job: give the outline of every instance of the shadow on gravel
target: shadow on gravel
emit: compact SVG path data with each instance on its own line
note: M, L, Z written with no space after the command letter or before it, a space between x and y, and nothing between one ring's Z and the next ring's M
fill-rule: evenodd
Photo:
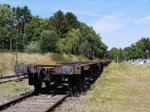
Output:
M47 87L42 88L41 92L39 93L42 94L46 94L57 95L61 95L69 93L68 90L68 89L67 85L63 86L65 85L62 86L62 85L59 86L55 84L52 84L51 86L47 88Z

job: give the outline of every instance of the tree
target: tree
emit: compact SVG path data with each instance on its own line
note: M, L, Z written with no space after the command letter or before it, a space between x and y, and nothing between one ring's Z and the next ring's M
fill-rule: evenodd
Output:
M109 58L114 59L116 61L121 61L125 60L125 55L124 50L120 49L122 48L118 49L115 47L111 48L111 50L109 52Z
M92 51L92 52L93 53L89 52L90 57L94 57L93 58L95 57L104 58L105 55L107 50L107 46L101 41L101 37L97 34L96 33L93 29L94 28L90 27L83 23L80 23L80 30L81 34L80 41L80 45L84 46L82 44L84 43L86 45L89 44L89 46ZM86 44L85 43L85 41L87 41ZM79 53L82 54L82 52Z
M56 31L57 35L58 33L59 38L65 38L65 37L69 30L70 31L71 29L75 29L79 28L79 20L78 22L77 18L73 13L69 12L68 12L65 14L61 11L60 10L55 13L54 14L49 20L50 26L49 25L50 30L52 30Z
M143 37L142 39L133 44L131 44L131 46L125 48L124 50L126 59L134 59L143 58L147 58L148 55L146 51L150 51L150 38L145 38Z
M76 16L72 13L71 12L67 12L65 15L65 19L66 17L65 21L66 33L70 30L73 29L78 29L79 27L79 21L78 21Z
M23 6L25 7L15 7L17 8L13 7L12 10L12 11L16 20L16 29L18 33L23 33L26 31L24 31L25 29L25 25L30 22L32 17L31 14L31 13L27 6Z
M26 25L25 33L26 33L28 39L26 40L31 41L38 41L40 38L41 34L43 30L47 30L47 23L46 22L48 21L44 20L38 16L33 16L31 22L27 24Z
M12 31L12 26L13 22L11 10L9 6L7 5L0 5L0 40L5 40L10 38Z
M56 33L54 31L44 30L41 34L41 36L40 47L42 51L51 52L56 52L56 43L58 39L58 37Z
M79 53L91 59L93 58L93 56L92 58L93 54L90 44L86 39L81 45L79 51L81 52Z
M53 16L48 20L50 20L49 24L50 22L50 27L49 25L50 29L51 30L52 30L56 32L59 38L63 38L65 33L65 17L63 12L59 10L59 12L58 10L55 14L54 12L54 16Z
M111 50L109 51L109 55L111 59L115 59L116 60L118 56L118 49L115 47L111 48Z
M67 33L66 38L59 39L59 41L57 43L57 51L60 52L64 52L68 54L70 53L71 54L78 54L79 45L79 41L80 33L79 29L73 29L71 30Z

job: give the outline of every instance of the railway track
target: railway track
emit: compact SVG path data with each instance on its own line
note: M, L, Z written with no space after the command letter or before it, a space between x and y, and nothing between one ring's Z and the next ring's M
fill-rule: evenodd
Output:
M36 94L37 93L41 93L37 95L33 94L35 93L30 93L23 96L10 102L0 105L0 111L9 112L50 112L68 97L71 95L66 93L67 92L74 96L78 96L85 91L90 88L90 84L95 82L95 80L99 77L103 70L103 68L111 62L110 60L106 60L106 61L101 60L99 61L80 62L72 63L66 63L60 64L60 63L53 65L50 63L35 65L30 64L28 65L16 65L16 73L25 73L29 72L28 77L29 75L29 85L34 85ZM45 92L42 88L42 82L45 82L46 87L45 88ZM21 70L25 70L24 72ZM52 88L54 87L55 89Z
M53 110L67 98L71 95L69 94L55 94L57 93L52 94L51 92L49 93L45 92L37 95L32 92L29 93L18 98L4 104L1 104L0 107L0 112L2 111L3 112L51 112Z
M25 74L21 74L17 76L15 75L10 76L0 77L0 84L9 82L18 81L22 81L23 79L27 79L29 77Z
M54 110L55 110L55 108L64 101L67 97L71 96L71 94L67 94L68 92L68 90L67 85L61 85L57 87L56 86L58 85L54 84L47 88L42 88L42 92L41 93L37 95L33 92L32 92L25 94L18 98L6 103L0 105L0 112L2 111L3 112L50 112ZM84 94L90 87L90 84L94 83L98 77L94 77L94 78L86 80L87 84L86 85L86 90L84 90ZM79 93L74 96L80 96Z

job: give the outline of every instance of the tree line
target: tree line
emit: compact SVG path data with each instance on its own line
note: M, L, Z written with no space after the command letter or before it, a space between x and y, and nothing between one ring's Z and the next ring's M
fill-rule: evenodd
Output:
M21 7L11 7L10 5L4 4L5 5L0 5L0 49L4 49L9 50L10 48L15 51L16 43L14 42L17 42L17 46L18 48L21 52L26 51L37 51L48 52L63 53L79 55L83 55L91 59L98 58L103 58L106 56L107 52L107 47L101 40L101 36L94 31L93 28L77 20L77 17L71 12L69 12L65 13L60 10L54 13L54 15L48 18L42 18L38 16L34 16L32 15L30 10L27 6Z
M107 58L116 60L121 61L125 60L150 57L150 38L146 38L144 37L140 40L135 43L130 45L129 47L125 47L124 49L118 48L120 49L116 48L115 47L108 51L106 46L101 40L101 36L94 31L93 28L79 21L78 20L76 16L71 12L69 12L65 13L60 10L54 13L52 17L46 18L42 18L38 16L34 16L32 15L30 10L27 6L21 7L12 7L7 4L3 4L5 5L0 5L0 50L6 50L4 51L10 50L10 49L15 51L17 45L17 50L21 52L40 52L45 53L47 52L62 53L79 55L83 55L91 59L100 58Z
M117 61L129 60L133 59L146 58L150 58L150 38L142 37L140 40L132 44L128 47L126 47L123 49L120 48L120 49L115 48L115 47L111 49L108 53L108 57Z

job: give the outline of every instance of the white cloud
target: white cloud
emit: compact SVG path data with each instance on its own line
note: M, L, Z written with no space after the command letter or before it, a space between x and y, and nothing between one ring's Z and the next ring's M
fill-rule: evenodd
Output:
M64 12L71 12L75 14L83 15L94 16L100 16L100 15L89 12L81 11L74 10L64 9L54 9L55 11L62 10Z
M147 16L140 18L135 21L136 24L150 24L150 16Z
M115 16L103 16L102 18L94 22L89 24L90 26L94 26L92 27L97 31L95 32L102 34L100 33L105 34L113 34L111 33L116 32L124 26L125 26L125 25L122 19L120 19Z
M90 27L91 25L98 34L99 32L102 37L102 41L108 45L109 47L109 49L113 47L122 48L126 47L130 45L132 44L130 43L134 43L140 39L141 39L142 36L146 37L150 37L150 32L149 34L150 28L146 26L150 26L150 16L140 17L142 18L136 19L132 19L124 18L119 16L113 15L109 15L111 16L104 16L97 20L91 23L89 23ZM136 25L139 24L141 25Z
M23 6L24 4L23 3L11 0L0 0L0 3L5 4L15 5L19 6Z

